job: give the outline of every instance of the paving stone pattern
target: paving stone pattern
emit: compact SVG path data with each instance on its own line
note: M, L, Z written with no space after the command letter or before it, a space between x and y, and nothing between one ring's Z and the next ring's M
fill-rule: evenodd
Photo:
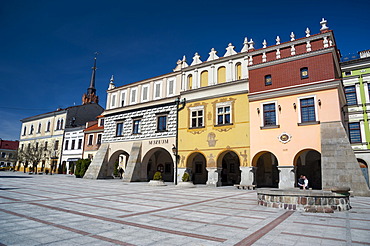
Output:
M0 172L0 245L161 245L323 245L370 245L370 197L351 197L352 210L329 214L309 213L298 211L289 211L265 207L257 205L257 193L252 190L239 190L232 187L223 187L213 188L202 186L190 189L182 189L172 185L157 187L148 186L147 183L124 183L120 180L99 180L77 179L71 176L61 175L31 175L15 172Z

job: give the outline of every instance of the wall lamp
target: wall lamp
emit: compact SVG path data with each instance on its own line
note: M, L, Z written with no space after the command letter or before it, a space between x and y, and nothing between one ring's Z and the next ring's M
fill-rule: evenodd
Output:
M280 112L281 110L281 105L278 105L278 108Z
M260 110L261 109L257 108L257 113L260 114Z
M318 105L321 106L321 101L322 100L318 99Z
M294 104L293 102L293 106L296 111L296 107L297 107L295 102Z

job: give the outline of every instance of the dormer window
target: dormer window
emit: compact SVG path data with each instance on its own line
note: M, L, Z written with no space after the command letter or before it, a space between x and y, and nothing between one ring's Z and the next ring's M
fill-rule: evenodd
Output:
M270 75L266 75L265 78L265 86L273 85L272 84L272 76Z
M309 77L308 74L308 68L306 67L302 68L300 70L301 79L304 79Z

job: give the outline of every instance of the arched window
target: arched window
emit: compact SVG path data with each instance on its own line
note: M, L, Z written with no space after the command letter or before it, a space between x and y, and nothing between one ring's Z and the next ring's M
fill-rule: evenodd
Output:
M25 126L24 128L23 135L26 135L27 127Z
M38 133L42 132L41 131L41 123L39 123L38 128L37 134Z
M51 131L50 130L50 121L48 121L46 131L47 132Z
M223 65L223 67L219 67L217 71L217 83L220 84L218 83L222 83L226 82L226 69Z
M32 124L30 128L30 134L29 132L30 136L32 133L33 135L34 127Z
M241 63L237 63L235 66L235 70L236 80L240 80L242 76L241 65Z
M62 120L61 118L60 129L63 129L64 122L63 118Z
M60 126L60 120L58 119L57 123L56 130L59 130Z
M192 80L192 75L190 75L192 74L188 75L187 80L188 88L187 86L188 90L190 90L192 89L192 84L193 78Z
M200 83L200 87L204 87L208 86L208 71L206 70L204 71L202 71L201 74Z

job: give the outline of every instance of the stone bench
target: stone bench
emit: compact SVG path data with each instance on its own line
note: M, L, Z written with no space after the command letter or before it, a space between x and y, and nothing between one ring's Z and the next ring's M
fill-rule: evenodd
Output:
M256 186L257 185L241 185L235 184L234 187L236 187L238 189L242 189L246 190L246 189L250 190L254 190Z

